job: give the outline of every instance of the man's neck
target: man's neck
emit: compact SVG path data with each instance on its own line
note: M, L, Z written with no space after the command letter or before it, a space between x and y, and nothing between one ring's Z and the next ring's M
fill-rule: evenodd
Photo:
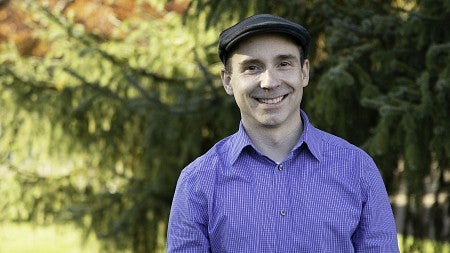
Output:
M301 118L291 126L283 126L270 128L265 126L253 127L246 129L246 131L256 148L265 155L277 163L281 163L297 143L303 131L303 124Z

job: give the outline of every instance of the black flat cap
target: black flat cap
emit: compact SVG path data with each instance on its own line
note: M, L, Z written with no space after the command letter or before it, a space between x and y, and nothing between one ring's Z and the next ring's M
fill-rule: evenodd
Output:
M276 16L268 14L258 14L245 19L221 32L219 39L219 47L218 51L219 57L224 64L228 56L241 41L253 35L269 33L275 33L287 35L300 45L303 51L303 58L306 58L310 41L310 36L307 30L302 26L289 20Z

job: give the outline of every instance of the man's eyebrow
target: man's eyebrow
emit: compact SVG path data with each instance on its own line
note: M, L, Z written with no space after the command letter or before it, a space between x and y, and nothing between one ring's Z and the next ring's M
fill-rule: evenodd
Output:
M244 68L248 66L249 65L256 64L260 64L261 61L257 59L253 58L249 58L251 59L246 59L240 62L239 63L239 68Z
M292 54L282 54L275 57L277 58L275 59L280 60L294 60L299 61L299 58L296 56Z
M254 58L249 58L251 59L246 59L240 62L239 64L240 66L245 65L258 63L260 62L259 60Z
M299 58L296 55L292 54L281 54L274 57L277 61L284 60L293 60L299 62L300 62ZM246 59L240 62L239 63L239 67L244 67L253 64L260 64L261 62L262 61L256 58L248 58L250 59Z

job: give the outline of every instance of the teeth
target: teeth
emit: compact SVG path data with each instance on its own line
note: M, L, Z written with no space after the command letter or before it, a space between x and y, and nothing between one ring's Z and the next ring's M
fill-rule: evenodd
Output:
M266 99L261 99L263 98L258 99L261 103L270 104L275 104L280 102L283 98L283 96L279 96L281 97Z

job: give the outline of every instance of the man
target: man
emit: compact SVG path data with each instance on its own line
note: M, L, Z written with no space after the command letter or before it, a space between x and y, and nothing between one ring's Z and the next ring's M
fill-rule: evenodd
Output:
M167 252L332 252L398 252L395 223L386 190L379 172L372 159L360 149L337 137L314 128L300 107L304 87L308 85L310 68L307 55L310 38L306 28L280 17L264 14L250 17L223 31L219 39L219 56L225 67L220 74L226 93L233 96L241 112L241 122L238 132L219 142L205 154L194 161L183 170L177 184L169 220L167 242Z

